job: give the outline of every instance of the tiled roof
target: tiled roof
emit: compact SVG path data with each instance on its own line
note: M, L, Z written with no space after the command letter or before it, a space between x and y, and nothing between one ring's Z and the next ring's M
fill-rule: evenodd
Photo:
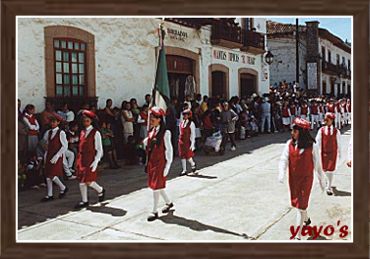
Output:
M294 24L286 24L275 22L268 20L267 23L267 34L292 34L296 29L296 25ZM300 25L299 26L299 32L305 32L306 30L306 26Z

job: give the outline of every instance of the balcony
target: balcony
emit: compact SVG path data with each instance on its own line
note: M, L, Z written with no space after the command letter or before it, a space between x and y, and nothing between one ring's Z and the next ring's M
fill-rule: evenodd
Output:
M211 34L211 43L214 45L222 46L228 48L234 49L235 48L240 48L243 46L241 32L241 28L233 24L227 20L221 19L213 22Z
M344 65L336 65L329 62L323 61L322 64L322 72L326 74L340 76L344 78L351 79L351 70L350 70Z
M243 45L241 48L242 51L244 51L258 55L259 54L263 54L265 51L265 40L264 35L253 31L243 31L242 36L243 41Z

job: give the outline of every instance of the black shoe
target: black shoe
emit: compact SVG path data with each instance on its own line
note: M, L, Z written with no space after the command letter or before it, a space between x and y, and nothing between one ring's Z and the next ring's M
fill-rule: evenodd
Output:
M309 217L307 221L304 221L305 226L309 226L311 223L311 221Z
M182 171L182 173L181 171L179 175L182 176L187 175L187 172L186 171Z
M197 169L196 166L196 164L193 164L195 165L191 167L192 173L195 173Z
M64 197L67 192L68 192L69 189L66 185L65 191L64 189L63 193L59 193L59 197L60 199Z
M155 220L158 219L158 213L156 212L157 213L153 213L148 216L147 221L149 221L150 222Z
M104 187L101 193L99 193L98 198L99 202L100 202L104 201L105 197L105 190Z
M42 197L41 202L45 202L54 200L53 196L47 196L43 198Z
M327 195L332 196L333 195L333 191L330 189L329 189L326 191Z
M78 204L76 204L74 208L77 209L79 209L84 208L89 206L89 202L84 202L83 201L79 202Z
M167 213L171 210L170 209L174 207L174 204L171 202L170 204L166 204L166 206L162 209L162 213Z

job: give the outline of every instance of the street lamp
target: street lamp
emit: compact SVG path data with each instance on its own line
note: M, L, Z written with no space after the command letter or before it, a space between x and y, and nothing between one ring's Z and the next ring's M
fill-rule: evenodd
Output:
M273 62L274 55L269 51L268 51L265 56L265 62L269 65L271 65Z

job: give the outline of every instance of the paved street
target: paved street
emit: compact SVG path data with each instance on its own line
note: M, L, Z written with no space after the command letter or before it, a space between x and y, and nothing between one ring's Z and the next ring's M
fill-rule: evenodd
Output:
M179 177L180 161L177 157L174 161L167 184L167 191L175 205L175 210L153 222L147 222L146 218L152 207L152 193L146 186L146 176L141 166L126 166L118 170L105 170L97 181L107 189L107 200L101 204L96 203L88 208L78 211L73 211L73 207L80 199L77 181L67 181L70 191L64 199L57 199L49 203L38 202L45 194L45 189L24 191L19 194L18 228L18 241L35 240L146 240L152 241L165 240L230 240L237 241L260 240L289 240L291 234L289 229L290 225L295 223L295 210L291 209L286 177L284 184L280 184L277 180L279 158L284 144L289 138L289 133L277 133L279 134L264 135L238 142L238 148L236 152L227 151L224 156L198 154L195 158L200 168L198 176ZM351 170L342 162L333 181L335 196L328 196L322 192L315 179L308 212L312 220L312 225L325 227L332 224L335 228L334 236L327 236L321 233L319 239L339 240L339 226L349 225L349 235L344 239L351 240ZM350 130L347 128L342 131L342 138L344 157L348 154L346 148L350 138ZM97 202L97 195L90 190L90 202Z

